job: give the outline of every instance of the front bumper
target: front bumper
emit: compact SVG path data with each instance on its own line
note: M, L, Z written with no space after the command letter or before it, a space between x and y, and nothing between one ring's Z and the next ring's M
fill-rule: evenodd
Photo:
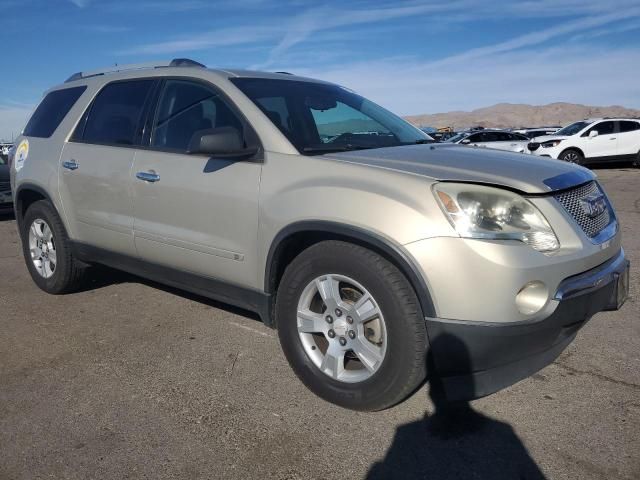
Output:
M449 401L469 400L486 396L527 377L549 364L571 343L578 331L596 312L619 309L627 298L629 281L629 262L621 249L618 255L600 266L578 275L570 277L561 282L554 298L560 302L552 314L545 319L533 322L497 323L454 321L427 317L427 328L430 341L430 353L434 371L428 374L437 376Z

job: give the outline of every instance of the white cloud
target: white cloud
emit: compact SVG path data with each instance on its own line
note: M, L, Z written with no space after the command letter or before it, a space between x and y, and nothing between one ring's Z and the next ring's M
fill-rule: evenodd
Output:
M18 104L0 104L0 140L11 140L13 136L17 136L22 130L33 109L33 106L22 105Z
M84 8L85 7L89 4L91 0L68 0L76 6L80 8Z
M477 58L489 56L543 43L560 36L576 32L581 32L596 27L600 27L618 21L633 18L640 17L640 8L635 8L609 14L582 18L564 23L547 29L537 31L523 35L492 45L472 49L462 53L451 56L437 62L433 62L432 66L442 65L448 63L466 61Z
M569 48L565 46L529 52L525 55L514 51L477 60L452 62L434 68L432 64L413 58L396 58L350 65L343 64L315 69L294 69L295 73L328 80L348 87L402 115L474 109L502 102L540 104L563 101L596 105L620 104L629 107L640 108L640 84L636 81L640 74L640 49L595 50L586 45Z
M144 54L148 55L171 54L190 51L201 50L214 47L242 45L251 44L270 39L274 37L276 31L275 27L240 27L234 28L229 28L182 38L166 41L135 46L125 50L115 53L123 55L139 55Z

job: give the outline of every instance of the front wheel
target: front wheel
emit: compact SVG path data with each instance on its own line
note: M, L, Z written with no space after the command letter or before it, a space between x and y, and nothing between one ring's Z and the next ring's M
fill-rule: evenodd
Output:
M584 157L580 152L576 150L571 149L565 151L560 155L559 159L567 162L576 164L581 166L584 162Z
M287 267L277 293L276 316L279 338L285 354L295 372L307 387L322 398L341 406L356 410L381 410L402 401L424 381L426 374L427 337L425 324L414 292L408 281L394 265L376 253L359 246L339 241L326 241L315 245L304 251Z

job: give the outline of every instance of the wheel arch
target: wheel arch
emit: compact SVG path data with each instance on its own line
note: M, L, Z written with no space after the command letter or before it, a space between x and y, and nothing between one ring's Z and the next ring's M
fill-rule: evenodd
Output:
M319 242L327 240L340 240L357 244L376 252L391 262L406 276L417 296L423 315L430 316L435 316L435 308L427 285L418 268L410 257L396 244L391 240L383 236L355 226L329 221L301 221L287 226L278 232L271 244L267 257L265 270L264 285L265 292L274 297L285 269L288 264L298 255L307 248Z
M583 159L586 159L584 152L578 147L573 146L563 149L561 152L558 156L559 159L565 152L572 150L577 152L581 155Z
M37 201L46 200L55 208L54 204L49 194L40 186L30 183L26 183L19 186L15 195L15 206L14 208L17 222L20 224L29 206Z

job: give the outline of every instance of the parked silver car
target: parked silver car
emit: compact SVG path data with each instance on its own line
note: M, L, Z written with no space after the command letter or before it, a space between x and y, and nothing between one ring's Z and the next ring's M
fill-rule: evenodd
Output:
M13 208L11 189L10 182L10 172L8 162L8 156L4 156L0 155L0 214L11 212ZM8 154L9 150L8 148L7 153Z
M477 131L476 130L461 132L445 141L456 144L505 150L519 153L523 153L527 151L527 145L530 140L527 136L519 133L510 132L499 130L493 130L486 129Z
M429 144L426 134L368 100L341 86L286 74L208 69L190 60L176 60L168 64L75 74L65 83L48 91L17 141L11 160L16 214L26 262L34 282L52 295L71 292L81 284L88 263L102 263L257 312L266 324L277 329L283 351L299 378L319 396L347 408L375 411L401 402L429 377L438 378L449 400L470 399L490 394L537 371L557 357L591 316L602 310L619 309L628 294L628 262L621 247L620 230L614 210L592 172L570 164L487 149L473 149L447 144Z

